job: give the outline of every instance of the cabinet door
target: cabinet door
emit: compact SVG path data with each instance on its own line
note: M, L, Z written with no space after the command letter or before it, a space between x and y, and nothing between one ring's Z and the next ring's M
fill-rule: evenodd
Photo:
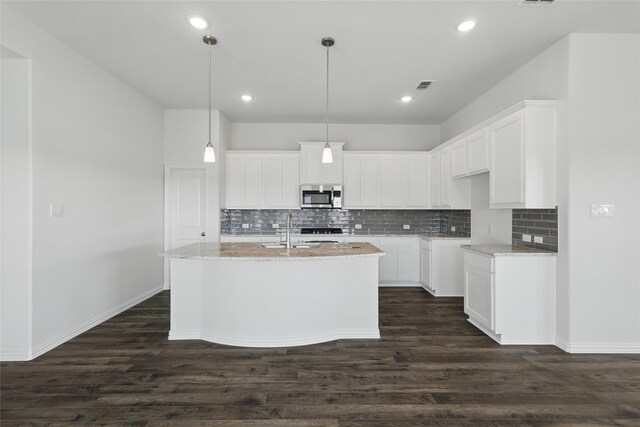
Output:
M398 246L387 246L381 243L379 247L386 254L379 258L379 281L396 281L398 278Z
M379 194L380 190L379 183L379 159L371 156L367 156L361 158L361 164L360 187L361 191L360 196L360 206L363 208L377 208L379 205Z
M254 157L248 157L245 159L246 163L245 177L245 207L250 208L261 208L263 204L263 186L262 163L261 157L258 156Z
M404 208L425 209L429 206L427 198L428 193L427 188L428 183L427 174L428 167L427 164L427 156L423 157L413 157L405 158L403 171L404 177L404 185L403 189L404 197Z
M440 196L440 154L440 152L432 153L431 160L431 207L438 207L441 205Z
M358 157L349 156L344 158L344 190L345 194L343 198L343 203L345 208L360 208L362 205L362 188L361 184L362 166L362 158L358 156Z
M489 131L490 151L490 203L524 203L524 190L523 179L524 175L523 152L523 131L522 112L518 112L502 120L491 126Z
M489 170L489 154L487 134L487 130L484 129L471 135L467 138L467 159L468 173L472 174L484 172Z
M431 251L422 247L420 250L420 281L423 286L427 288L432 289L431 278Z
M420 256L419 247L413 240L399 247L398 246L397 261L397 280L404 281L419 282L420 278L420 272L419 268L420 264Z
M468 173L467 156L467 141L468 140L464 139L455 143L451 147L451 176L452 178L464 176Z
M283 208L300 208L300 183L299 179L300 175L299 171L300 163L299 156L289 155L283 157L282 165L283 171Z
M315 145L311 146L303 146L301 149L300 172L300 184L322 184L321 177L321 164L323 146L319 145Z
M263 160L264 171L264 205L268 208L278 208L283 206L284 202L284 174L282 157L278 156L265 156Z
M464 269L464 296L465 312L488 329L494 330L493 314L493 296L492 292L493 288L493 275L489 272L479 269L477 267L465 264Z
M245 186L246 175L245 177L246 165L244 157L227 156L227 208L243 208L245 205L245 197L246 193Z
M403 183L402 158L398 156L399 157L392 157L382 158L380 161L380 208L403 208L403 200L402 187Z
M449 207L451 204L450 196L451 190L451 172L450 153L449 149L444 149L440 154L440 205L444 207Z

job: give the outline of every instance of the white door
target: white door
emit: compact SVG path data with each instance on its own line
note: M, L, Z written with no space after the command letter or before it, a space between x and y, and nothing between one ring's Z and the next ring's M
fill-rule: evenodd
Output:
M205 168L200 169L175 169L171 170L170 205L170 249L172 249L193 243L204 241L206 237L206 189Z
M425 248L421 248L420 270L421 276L421 280L420 280L424 287L432 289L431 278L431 251Z

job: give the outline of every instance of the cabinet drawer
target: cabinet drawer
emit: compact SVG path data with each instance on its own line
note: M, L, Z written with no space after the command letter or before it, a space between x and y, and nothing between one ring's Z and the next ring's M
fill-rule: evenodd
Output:
M494 257L485 256L478 254L471 253L467 251L464 251L464 264L489 273L494 273Z

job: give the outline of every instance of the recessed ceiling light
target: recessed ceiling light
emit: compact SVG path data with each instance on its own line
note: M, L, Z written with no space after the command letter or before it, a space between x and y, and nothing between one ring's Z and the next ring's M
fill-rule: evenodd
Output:
M410 96L404 96L399 99L404 103L408 103L414 99Z
M189 15L187 19L190 25L197 29L206 29L209 25L207 19L201 16L197 15Z
M243 95L242 94L241 99L245 102L250 102L252 100L252 96L247 94Z
M475 19L469 19L464 21L456 28L461 32L465 32L469 31L475 27L477 22Z

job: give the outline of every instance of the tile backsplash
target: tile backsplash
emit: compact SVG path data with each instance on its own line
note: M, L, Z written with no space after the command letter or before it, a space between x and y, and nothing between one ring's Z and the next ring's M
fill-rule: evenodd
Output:
M515 246L530 247L556 252L558 252L558 213L557 209L513 209L512 214L512 244ZM523 234L527 234L532 236L532 242L525 242L521 239ZM533 236L541 236L543 239L543 243L537 243L533 242Z
M430 232L451 232L451 226L455 227L455 233L466 237L470 236L471 229L470 222L471 214L469 210L351 210L329 209L303 209L293 211L293 231L297 232L304 227L330 227L341 228L345 234L412 234ZM221 235L264 234L274 235L286 227L286 217L290 210L252 210L224 209L220 211ZM404 229L403 225L409 225L410 229ZM279 228L273 228L273 224L278 224ZM247 224L248 228L243 228L243 224ZM362 228L355 228L358 224Z

